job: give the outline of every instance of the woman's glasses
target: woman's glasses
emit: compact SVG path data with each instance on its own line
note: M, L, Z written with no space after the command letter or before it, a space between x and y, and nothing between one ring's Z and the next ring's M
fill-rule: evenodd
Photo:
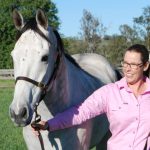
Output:
M136 64L132 63L128 63L123 61L124 62L121 62L122 67L127 68L128 66L132 69L138 69L138 68L143 66L143 63Z

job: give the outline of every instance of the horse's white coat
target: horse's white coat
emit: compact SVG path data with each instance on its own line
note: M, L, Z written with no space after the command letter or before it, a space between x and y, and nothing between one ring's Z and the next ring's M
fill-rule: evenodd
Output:
M38 108L38 112L41 116L43 121L51 118L58 113L63 111L74 105L78 104L82 101L88 96L96 89L101 86L105 83L112 82L116 80L115 72L107 60L103 57L95 54L91 54L75 55L73 56L85 70L100 79L101 81L90 76L83 71L77 67L66 58L64 54L62 54L57 72L56 78L51 85L44 100L40 104ZM58 45L56 37L51 29L46 30L39 25L38 25L41 31L50 39L51 43L49 43L37 33L35 31L29 30L23 33L17 42L12 53L14 64L14 68L15 78L19 76L23 76L28 77L39 82L47 83L49 78L50 78L54 69L54 64L56 60L58 53L56 49ZM106 116L102 115L102 116L89 120L81 125L74 127L58 131L53 132L41 131L44 142L45 150L88 150L91 145L95 145L101 140L108 130L108 124ZM14 123L19 126L23 126L23 133L27 146L29 150L41 150L38 138L34 135L29 124L34 117L33 110L35 103L39 100L41 92L39 88L32 84L23 80L19 80L15 85L14 98L10 106L10 110L11 118ZM43 56L48 55L48 61L45 62L41 61ZM24 107L27 111L26 114L22 116L22 111Z
M117 80L116 75L116 74L113 70L112 72L112 68L111 63L110 65L107 59L106 61L106 58L101 55L99 55L95 53L85 53L81 54L75 54L71 56L78 62L81 67L89 73L96 77L100 80L105 83L115 82Z

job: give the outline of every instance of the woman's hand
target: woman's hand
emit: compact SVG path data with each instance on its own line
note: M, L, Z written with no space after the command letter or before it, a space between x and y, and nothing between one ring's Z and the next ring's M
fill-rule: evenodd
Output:
M39 134L39 132L37 131L42 130L48 130L49 132L49 126L47 121L41 121L38 123L34 123L36 122L31 123L31 127L33 131L34 134L38 136Z

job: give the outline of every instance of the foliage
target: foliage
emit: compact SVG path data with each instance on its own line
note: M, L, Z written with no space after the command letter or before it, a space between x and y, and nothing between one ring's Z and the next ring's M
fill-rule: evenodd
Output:
M119 27L119 29L120 31L122 36L126 39L126 42L130 42L132 44L139 39L137 31L133 28L126 24L122 25Z
M141 35L145 41L145 45L149 48L147 49L150 49L150 6L148 6L143 9L143 14L141 16L137 17L134 18L134 22L136 25L136 26L140 27L140 29L139 27Z
M64 45L66 53L73 54L78 53L82 53L86 52L86 43L81 39L73 37L68 37L70 38L63 38Z
M42 8L45 12L48 17L49 23L52 26L56 28L58 28L59 24L58 18L56 14L57 14L57 10L54 3L49 0L26 0L4 0L6 1L0 0L0 14L3 14L1 15L0 16L0 36L1 34L0 43L1 47L0 48L0 68L12 68L12 60L10 56L10 53L14 46L15 36L16 30L13 24L12 15L12 9L16 8L17 9L22 13L25 19L35 16L35 12L37 9L38 8Z
M109 52L107 52L107 55L105 55L110 61L111 63L115 65L120 64L120 61L121 63L123 57L124 51L128 46L126 44L126 38L125 38L122 36L120 36L114 35L111 40L109 46Z
M101 21L100 23L100 20L94 17L89 11L85 10L83 12L83 16L81 20L81 27L82 31L81 35L84 40L86 47L86 51L84 52L95 52L96 48L97 50L98 45L101 41L102 36L105 32L106 28L103 25Z

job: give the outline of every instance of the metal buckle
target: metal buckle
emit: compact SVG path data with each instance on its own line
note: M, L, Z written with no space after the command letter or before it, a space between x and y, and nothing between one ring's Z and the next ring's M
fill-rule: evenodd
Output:
M38 87L43 88L46 86L41 82L39 82L38 85Z

